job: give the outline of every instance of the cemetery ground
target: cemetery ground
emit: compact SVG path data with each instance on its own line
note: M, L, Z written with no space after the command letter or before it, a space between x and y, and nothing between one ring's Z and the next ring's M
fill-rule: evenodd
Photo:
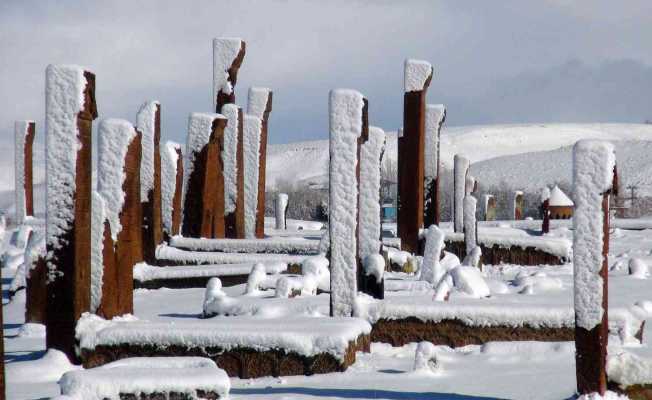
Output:
M414 371L416 343L393 347L387 343L373 342L370 353L357 352L355 363L345 371L321 375L269 377L250 379L231 378L231 399L500 399L570 399L575 393L574 343L570 341L556 342L512 341L470 345L454 348L442 345L435 348L436 367ZM205 324L227 324L234 319L268 319L281 326L289 324L296 317L327 318L329 313L329 296L325 294L276 299L273 284L254 295L244 295L246 283L223 289L230 298L233 316L201 319L205 292L203 288L173 289L136 289L134 295L134 315L141 320L172 322L178 326L199 321ZM64 372L77 368L69 363L63 355L53 349L46 353L44 328L40 325L24 325L24 289L7 304L9 285L15 269L4 268L3 280L8 399L37 399L59 395L58 380ZM489 304L529 308L542 314L556 308L572 312L572 264L557 266L523 266L515 265L485 266L491 293L490 299L473 299L463 293L457 293L448 301L468 314ZM629 260L638 259L649 265L652 259L649 239L652 229L633 230L613 228L610 235L612 245L609 256L609 302L611 314L617 309L636 308L636 315L644 319L652 318L652 280L629 275ZM649 341L652 337L652 323L646 321L642 344L627 333L610 337L610 354L620 351L622 346L635 354L652 357ZM271 236L281 234L317 240L308 233L318 233L319 223L289 221L289 231L277 231L272 220L267 218L266 233ZM431 288L415 286L410 290L386 292L387 299L412 298L418 308L436 305ZM479 233L488 232L512 236L540 222L534 221L480 223ZM550 237L569 238L571 234L568 223L554 221ZM415 274L386 273L386 281L417 282ZM652 221L629 221L638 223L637 228L652 228ZM6 250L13 232L7 230L3 239ZM444 222L443 229L450 233L450 227ZM297 225L308 229L296 230Z

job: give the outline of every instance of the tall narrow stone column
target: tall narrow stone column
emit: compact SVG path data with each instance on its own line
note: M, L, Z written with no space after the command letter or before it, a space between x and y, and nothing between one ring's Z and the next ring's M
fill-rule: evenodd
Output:
M265 201L266 195L265 191L266 181L266 158L268 138L268 128L269 116L272 110L272 100L273 94L271 90L266 88L250 88L248 95L248 105L247 110L248 114L257 116L262 121L261 125L259 155L258 192L257 199L255 234L255 238L264 238Z
M357 295L357 272L358 260L357 245L358 187L357 183L358 145L359 139L362 135L365 103L363 96L359 92L352 90L340 89L331 91L329 104L330 148L329 179L329 220L331 283L330 313L334 316L352 316L354 300Z
M418 252L419 244L419 230L423 227L424 205L424 176L425 124L425 115L426 95L433 73L433 69L429 62L417 60L405 60L404 75L404 99L403 136L398 139L398 195L397 228L403 250L414 253Z
M92 122L97 116L95 97L95 75L78 66L50 65L46 72L46 177L47 185L46 208L46 241L48 274L46 324L46 346L64 352L71 360L76 361L75 344L75 325L82 313L88 311L90 306L91 200L92 177L91 136Z
M576 366L577 389L580 394L598 393L603 396L607 388L606 363L608 336L608 262L609 240L609 195L612 190L615 165L615 152L612 143L590 140L581 140L574 146L573 157L573 179L574 191L573 198L575 205L573 220L574 229L573 246L575 326Z
M141 133L128 121L116 119L105 119L100 123L98 139L98 191L105 203L105 214L108 221L115 252L115 272L105 273L109 279L113 275L116 292L117 315L133 313L133 266L143 260L141 223L142 219L140 178L141 156Z
M235 103L235 93L234 89L236 85L238 71L244 59L246 48L246 44L241 38L215 38L213 41L213 89L214 109L216 113L221 113L223 104Z
M234 104L225 104L222 108L222 113L227 119L226 127L224 130L224 146L221 155L223 164L224 184L224 208L226 232L226 238L245 238L244 188L243 119L242 109Z
M424 189L425 193L424 198L424 226L429 226L433 224L440 225L440 180L439 176L440 172L440 137L441 129L446 117L446 108L443 104L433 105L430 104L426 106L425 135L425 176Z
M34 215L33 198L33 144L35 136L35 121L16 121L15 126L15 193L16 225L23 224L25 218Z
M137 115L137 128L142 134L142 152L140 184L141 188L140 196L142 203L142 211L143 215L142 228L143 256L146 262L152 264L156 262L155 252L156 248L163 240L161 200L161 163L160 140L160 103L156 101L148 101L142 105Z
M183 195L184 212L182 232L184 236L192 237L221 238L225 237L224 193L223 164L220 155L223 151L224 145L224 132L227 121L222 114L212 114L192 113L189 119L189 127L184 176Z
M164 233L168 237L179 234L181 221L182 209L183 161L181 147L178 143L168 141L160 148L161 166L161 172L162 222Z

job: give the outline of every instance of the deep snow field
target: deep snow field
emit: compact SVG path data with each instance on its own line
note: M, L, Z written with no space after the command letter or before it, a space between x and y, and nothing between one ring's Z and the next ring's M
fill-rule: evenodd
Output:
M413 371L416 343L393 349L389 344L374 343L370 354L358 353L356 363L345 372L325 375L251 379L231 379L231 399L570 399L575 392L574 342L549 343L537 342L493 342L480 346L469 346L453 349L440 345L435 349L439 368L435 371ZM205 289L180 289L136 290L134 297L135 315L140 319L154 321L174 321L179 324L194 322L228 324L230 318L254 319L258 318L277 319L279 324L297 316L321 317L328 314L328 295L302 296L291 299L274 298L274 290L263 290L253 296L244 296L245 285L225 288L226 293L234 300L233 317L216 317L200 320ZM57 381L63 372L74 368L56 352L45 353L43 328L39 326L23 327L24 291L20 291L7 305L7 288L15 270L5 267L3 274L5 341L8 399L39 399L59 394ZM491 287L502 287L488 299L468 299L461 295L452 296L451 303L483 306L502 301L512 302L515 311L520 307L547 308L572 306L572 264L560 266L525 267L513 265L487 266L485 271L491 282ZM625 230L618 228L612 230L609 262L611 267L609 299L612 310L628 308L637 303L638 314L652 320L652 279L639 279L626 275L629 258L639 258L649 265L652 261L652 230ZM389 292L387 298L430 306L437 305L432 299L432 290ZM481 224L480 232L510 236L524 231L511 227L511 223L497 224ZM628 349L651 356L652 321L647 321L643 344L627 343ZM543 272L532 291L523 295L518 276L530 276L537 272ZM568 239L572 232L561 223L549 235ZM619 351L621 345L617 337L612 337L610 351ZM308 229L318 227L305 222L306 230L293 232L304 235ZM392 274L408 280L415 279L404 274Z

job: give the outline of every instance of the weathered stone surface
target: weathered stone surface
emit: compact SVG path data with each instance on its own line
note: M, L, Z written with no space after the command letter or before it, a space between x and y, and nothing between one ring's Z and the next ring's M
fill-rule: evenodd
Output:
M350 343L343 361L339 361L329 353L325 353L309 357L281 350L271 350L261 351L242 347L226 350L215 347L136 345L99 346L92 350L82 350L82 357L84 368L93 368L114 361L130 357L173 356L198 356L212 359L218 366L226 371L229 376L247 379L268 376L309 375L344 371L355 362L357 351L370 352L370 337L362 334L357 340Z
M175 192L173 198L172 223L172 235L176 235L180 233L181 228L182 212L182 198L183 176L184 172L183 165L183 156L182 152L179 147L176 151L178 156L177 160Z
M97 116L95 97L95 75L85 70L86 87L84 93L84 107L77 117L79 147L77 151L75 178L75 191L73 200L74 218L71 229L60 236L61 242L66 244L58 248L48 249L49 255L48 262L53 264L62 275L47 284L46 338L46 348L54 348L63 352L72 360L76 360L75 347L75 325L82 313L90 309L91 212L92 168L92 146L92 122Z
M401 239L403 250L415 253L419 250L418 237L419 230L423 227L424 204L425 118L426 95L432 76L432 74L426 81L421 91L404 92L403 136L398 138L398 193L397 225L398 235Z
M25 216L33 216L34 214L33 180L33 145L35 137L35 123L31 121L28 125L28 132L25 138L24 153L24 182L25 204Z
M230 94L225 93L221 90L216 94L215 105L215 112L219 114L224 104L235 103L235 88L237 81L237 75L240 67L241 67L246 51L246 43L242 40L240 51L231 66L228 70L228 80L231 84L232 89Z
M26 274L26 289L25 322L30 323L46 324L46 310L47 294L46 290L47 268L45 258L39 258L33 268Z
M241 108L238 108L237 147L236 157L237 173L236 177L237 191L237 197L235 206L235 210L231 213L225 215L226 233L226 238L234 238L245 239L245 220L244 197L244 159L243 136L243 113Z
M483 265L498 265L503 263L507 264L526 265L561 265L569 261L552 254L530 247L523 248L518 246L502 247L496 244L492 247L488 247L482 243L478 243L482 251L481 261ZM463 259L466 254L466 247L464 241L453 241L448 239L445 241L446 251L450 252Z
M160 144L160 105L156 103L156 108L154 130L154 166L153 187L147 194L147 199L142 199L142 212L143 218L142 225L143 259L149 263L155 263L155 247L163 241L163 233L161 209L162 205L161 188L161 167Z
M122 229L118 234L115 246L117 287L117 302L119 314L133 313L133 266L143 260L142 247L142 232L141 228L142 214L140 194L141 135L139 131L128 147L124 166L126 178L123 183L123 189L125 196L123 208L120 214L120 222Z
M608 325L608 274L609 226L610 213L609 208L609 192L603 194L602 208L603 212L603 229L602 266L599 274L603 281L602 308L602 321L592 329L588 330L576 324L575 331L575 351L577 392L581 394L597 393L604 394L607 389L607 376L606 371L607 349L609 332Z
M394 346L402 346L409 343L427 341L437 345L444 345L452 347L460 347L468 345L478 345L493 341L573 341L575 331L571 328L536 328L525 325L520 327L504 326L469 326L457 320L444 320L437 322L425 322L414 317L393 320L381 319L372 325L371 341L388 343Z
M195 157L193 170L188 180L185 199L183 225L182 232L185 237L224 238L226 222L224 211L224 180L221 153L224 148L224 129L228 120L222 118L217 118L213 120L212 130L209 142ZM179 170L176 175L179 177Z
M111 236L111 229L108 220L105 219L103 233L103 247L102 256L103 260L102 295L101 300L96 313L100 316L106 319L110 319L116 316L120 315L120 311L118 302L119 292L118 281L119 281L116 263L115 244Z
M258 190L255 234L256 238L264 238L265 201L266 169L266 158L268 138L268 128L269 116L272 110L272 100L273 94L270 90L267 101L265 111L263 115L260 141L259 160L259 171Z

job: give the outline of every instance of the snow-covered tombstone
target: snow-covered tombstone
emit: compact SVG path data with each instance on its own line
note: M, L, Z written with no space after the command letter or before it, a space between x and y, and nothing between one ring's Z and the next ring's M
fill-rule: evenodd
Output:
M477 200L470 194L465 196L463 202L464 212L463 216L464 228L463 227L466 255L468 256L477 246L477 225L476 216Z
M362 134L363 121L364 97L357 91L345 89L338 89L330 91L329 106L329 121L330 137L329 152L330 156L329 171L329 216L331 271L331 315L336 316L351 316L355 299L357 295L357 243L356 232L358 212L358 191L357 172L358 142Z
M222 171L224 183L224 209L225 233L227 238L245 238L245 212L244 187L245 183L244 172L244 145L243 114L242 109L234 104L225 104L222 108L222 113L227 120L227 124L224 130L224 144L221 156L223 167Z
M634 278L641 279L647 279L649 274L648 267L644 260L635 257L630 259L628 263L628 267L629 275Z
M524 219L524 213L523 215L524 205L524 193L520 190L514 192L513 196L512 209L512 216L513 220L520 220Z
M616 158L613 143L594 140L581 140L575 144L573 151L573 198L575 205L573 220L574 233L573 242L574 285L576 364L577 388L580 394L598 393L602 395L606 390L606 348L608 341L608 319L606 291L608 285L609 215L609 193L612 189Z
M244 59L246 46L244 41L239 38L215 38L213 41L213 97L214 109L216 113L220 113L223 105L230 103L235 103L235 88L238 71Z
M34 215L33 194L33 165L32 161L33 155L33 146L35 135L35 121L15 121L15 141L14 158L15 164L14 168L15 180L15 222L17 226L24 222L25 218Z
M48 275L47 286L48 297L46 315L47 332L46 337L46 347L61 350L72 360L76 359L75 349L75 325L80 315L90 309L90 259L92 166L91 143L92 122L98 116L95 101L95 75L82 67L70 65L49 65L46 71L45 105L46 113L45 123L46 157L46 239Z
M260 263L256 263L252 268L247 281L245 292L247 294L253 294L257 293L260 289L261 284L265 281L266 277L266 270L264 265Z
M492 221L496 219L496 196L489 194L484 194L483 197L483 205L484 221Z
M548 187L546 185L541 192L541 203L542 225L542 233L544 234L549 233L550 227L550 213L549 206L551 193Z
M161 124L160 105L159 101L148 101L141 105L136 118L136 126L142 137L142 153L140 171L140 196L142 204L142 230L143 254L145 261L151 264L155 264L155 247L163 241L162 233L161 186L161 175L160 128Z
M418 344L415 353L415 359L413 369L414 372L425 373L433 373L440 369L440 364L436 357L436 347L430 342L423 341Z
M442 104L427 104L425 114L425 135L424 174L425 178L424 187L424 225L427 226L434 224L439 225L440 221L440 203L441 201L439 192L440 154L440 132L446 116L446 107Z
M161 193L162 223L164 234L171 236L180 234L182 202L183 172L183 162L181 145L172 141L168 141L160 148L161 164Z
M419 230L423 228L424 208L424 189L425 175L424 156L425 152L426 96L433 74L433 66L426 61L411 59L406 59L404 65L404 97L403 132L398 141L398 183L397 194L398 198L397 221L398 235L401 239L402 249L416 254L419 248Z
M192 237L221 238L225 237L224 196L224 189L225 184L222 173L223 167L220 149L224 140L224 133L227 122L226 118L221 114L201 113L191 113L189 117L187 143L184 164L183 207L183 217L182 232L183 236Z
M444 240L445 236L444 232L440 230L437 226L433 224L428 229L426 236L425 249L420 271L420 280L422 280L430 283L434 286L438 283L446 272L440 263L441 254L445 246Z
M283 230L287 229L287 225L286 218L288 203L288 195L284 193L278 193L276 197L274 205L275 205L275 225L276 229Z
M463 201L466 194L466 184L470 162L465 156L458 154L454 155L454 193L453 204L454 232L463 232L464 224L464 208Z
M375 127L368 127L366 140L359 144L359 185L358 208L358 258L364 263L376 256L380 257L381 243L380 239L381 233L380 187L381 183L381 161L384 151L386 139L382 129ZM360 290L375 297L384 298L382 277L377 281L367 278L365 273L365 278L361 279L361 286Z
M260 166L259 168L262 124L262 120L256 116L250 115L245 115L244 120L243 146L244 148L244 177L245 181L244 194L244 213L245 219L244 234L245 238L252 238L256 237L256 220L258 213L259 178Z
M129 121L118 119L105 119L100 122L98 138L98 167L97 189L104 202L104 215L108 223L114 247L115 265L115 273L108 275L103 281L102 292L105 287L115 291L116 301L115 314L120 315L133 313L133 266L143 260L142 247L140 180L141 150L141 135ZM105 310L109 313L114 310Z
M266 160L268 136L268 128L269 116L272 110L272 91L267 88L253 87L249 89L248 96L247 114L257 116L261 121L261 127L259 147L259 156L258 167L259 165L258 179L257 210L256 214L255 235L258 238L264 238L265 197L266 171Z
M365 289L360 291L362 291L377 299L384 299L384 282L385 260L381 254L368 254L362 261L362 270L364 274L364 277L361 281L361 286Z

